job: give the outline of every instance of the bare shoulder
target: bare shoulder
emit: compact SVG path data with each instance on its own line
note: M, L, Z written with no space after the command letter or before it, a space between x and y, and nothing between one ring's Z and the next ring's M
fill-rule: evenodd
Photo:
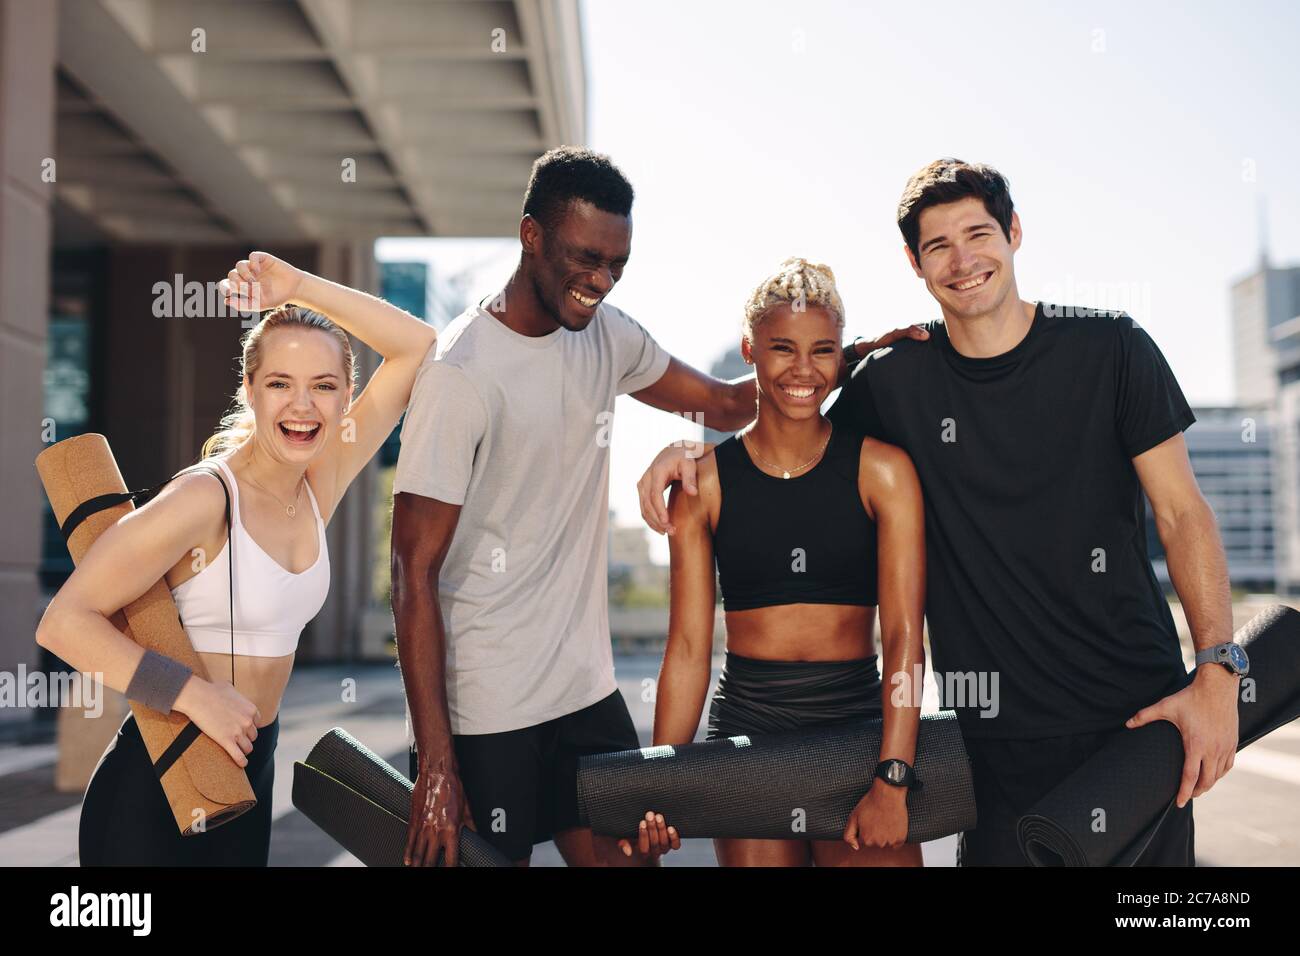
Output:
M717 460L714 450L710 449L707 453L696 460L697 478L697 487L702 495L708 494L714 496L720 495L720 482L718 473Z
M868 436L862 438L859 473L860 480L866 488L879 491L896 491L919 487L919 482L912 460L905 450L897 446Z
M185 560L184 556L197 547L214 554L226 535L226 493L211 473L201 469L188 472L173 479L154 498L119 521L118 527L126 530L133 545L171 558L173 562Z
M140 510L161 516L180 525L199 527L217 521L224 523L227 497L223 487L228 479L222 474L219 484L210 470L196 469L177 476Z
M696 475L697 495L687 494L679 484L674 484L670 492L669 505L670 518L675 523L693 519L708 524L710 516L716 516L721 495L721 490L715 453L711 450L696 459Z

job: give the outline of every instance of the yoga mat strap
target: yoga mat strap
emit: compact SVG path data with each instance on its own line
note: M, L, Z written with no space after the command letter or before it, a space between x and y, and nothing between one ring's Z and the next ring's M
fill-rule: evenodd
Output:
M93 497L81 503L69 514L60 527L65 543L69 541L73 533L88 516L129 500L134 500L140 492L126 492L124 493L112 493Z
M78 526L89 516L129 500L137 504L152 497L172 480L189 470L185 470L150 488L95 496L81 503L65 518L59 528L66 543ZM216 470L201 465L201 469L217 475ZM229 506L226 515L229 517Z
M202 732L192 721L187 723L183 729L154 764L156 774L160 781L175 763L199 736Z

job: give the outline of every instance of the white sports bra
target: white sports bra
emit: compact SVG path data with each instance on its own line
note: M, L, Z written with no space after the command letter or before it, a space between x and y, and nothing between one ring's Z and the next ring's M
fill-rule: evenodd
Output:
M330 569L324 522L309 483L306 487L318 528L318 558L310 568L296 574L285 569L260 547L244 528L240 515L238 486L232 471L222 459L208 459L218 465L226 477L232 500L232 526L229 539L237 556L234 569L233 653L244 656L279 657L294 653L303 627L318 613L327 596L330 580ZM224 543L219 554L197 574L170 590L194 649L201 652L231 654L231 619L229 563L231 549Z

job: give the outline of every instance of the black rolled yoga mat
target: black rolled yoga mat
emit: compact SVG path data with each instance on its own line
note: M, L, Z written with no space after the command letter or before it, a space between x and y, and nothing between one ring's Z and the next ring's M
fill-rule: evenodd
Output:
M685 838L815 839L840 840L852 809L870 788L879 756L882 722L879 718L784 734L740 736L678 746L651 747L579 758L578 786L579 816L598 833L622 837L634 835L647 809L657 812ZM923 788L908 792L908 842L921 843L975 826L976 816L970 765L953 711L921 715L915 769Z
M337 726L320 738L304 761L295 762L292 796L294 806L367 866L403 866L413 785L410 780L346 732ZM501 853L467 827L460 835L460 866L467 867L510 866L510 862Z
M1120 733L1018 820L1018 841L1028 863L1037 866L1131 866L1141 854L1175 801L1183 768L1184 753L1181 735L1173 723L1162 720ZM1239 750L1300 715L1300 611L1277 604L1260 613L1235 635L1234 640L1245 648L1250 659L1250 672L1243 681L1238 706ZM1104 821L1104 830L1095 831L1096 821Z

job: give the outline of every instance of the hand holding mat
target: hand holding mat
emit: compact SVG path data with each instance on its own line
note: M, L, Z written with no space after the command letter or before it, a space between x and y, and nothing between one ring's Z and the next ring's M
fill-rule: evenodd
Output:
M305 761L295 762L292 796L294 806L367 866L403 866L413 786L411 781L341 728L333 728L315 744ZM510 861L471 829L463 828L460 835L460 867L510 866Z
M634 835L647 809L660 813L684 838L841 839L852 810L871 787L880 749L882 722L880 718L785 734L742 736L677 746L663 746L581 757L577 781L580 819L600 834L622 837ZM971 770L954 712L921 715L914 769L923 786L906 795L909 823L907 842L921 843L974 827L976 818Z
M1131 866L1141 854L1176 799L1184 763L1183 740L1177 727L1169 721L1159 720L1135 729L1124 729L1020 818L1017 838L1029 864L1037 866ZM1260 613L1234 636L1250 657L1250 672L1242 681L1238 700L1239 750L1300 715L1300 611L1278 604ZM1094 830L1097 820L1105 820L1105 830Z
M196 833L196 811L201 810L204 829L210 829L234 818L257 804L246 774L222 747L179 712L165 714L132 700L130 705L180 831L186 836ZM126 496L127 489L104 435L92 433L68 438L51 446L36 457L36 465L54 514L61 527L78 508L85 514L67 535L67 545L74 562L79 563L97 538L135 508L129 499L99 509L92 500L104 496ZM165 580L159 580L146 593L114 615L110 622L139 645L185 664L199 677L207 674L183 627Z

